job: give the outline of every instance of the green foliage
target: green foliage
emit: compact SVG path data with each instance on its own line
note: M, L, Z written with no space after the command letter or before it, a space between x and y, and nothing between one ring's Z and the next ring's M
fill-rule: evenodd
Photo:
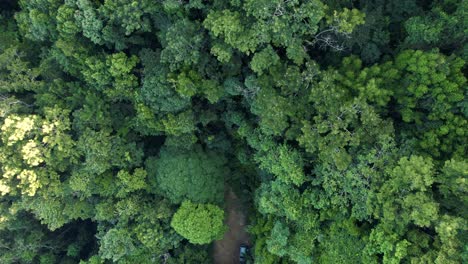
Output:
M161 40L164 48L161 52L161 62L169 64L171 70L175 70L184 67L195 65L199 62L201 55L202 44L204 36L200 32L200 25L189 20L181 20L170 26L164 33L166 34L161 33Z
M430 196L430 188L434 181L432 169L433 165L431 161L417 156L413 156L409 158L401 158L397 165L390 173L390 179L383 185L381 190L377 197L379 201L383 205L380 213L383 215L383 224L392 224L401 228L410 223L414 224L421 227L429 227L433 221L437 220L438 214L438 204L433 201Z
M207 17L204 21L204 26L210 30L215 37L221 36L227 44L232 46L238 49L243 52L248 53L255 51L258 41L256 41L253 35L254 31L250 31L245 32L243 26L241 22L241 17L239 12L235 11L235 12L228 10L224 10L220 11L213 11L209 13Z
M121 171L117 174L117 178L119 178L121 187L120 191L117 196L125 196L127 193L132 192L146 188L146 178L147 174L145 170L140 168L136 168L133 174L131 174L126 171Z
M167 263L172 263L183 264L188 262L205 263L209 263L211 260L211 256L209 256L207 249L201 246L194 246L190 245L183 248L177 249L173 257L168 258Z
M274 65L278 63L280 59L271 46L267 46L266 48L259 52L255 53L255 54L252 59L251 63L251 67L253 71L260 75L261 75L263 71Z
M291 186L280 182L281 181L272 181L274 182L262 184L257 190L257 197L258 209L260 213L267 214L274 214L279 216L283 216L291 220L298 220L301 216L301 212L304 206L299 191Z
M54 0L40 0L38 1L19 1L21 8L21 12L18 12L15 16L18 23L19 28L24 36L30 39L38 41L45 41L51 38L55 37L56 32L55 19L56 14L57 10L60 5L60 1Z
M129 235L126 230L118 229L111 229L106 232L101 239L100 255L105 259L110 259L115 262L122 258L124 256L132 254L133 251L135 251L135 247L133 244L131 239L129 239Z
M82 73L89 85L104 93L114 100L128 99L133 97L133 90L137 85L137 80L135 75L131 74L132 70L136 65L139 60L135 55L129 58L122 52L106 56L105 61L103 58L93 57L87 58L85 63L89 66L82 71Z
M286 145L279 146L272 146L268 148L266 146L262 146L264 152L264 155L259 155L254 159L260 163L259 167L266 170L274 175L278 177L278 179L286 183L293 183L298 186L302 184L305 180L305 176L303 170L303 163L302 158L299 152L289 149Z
M438 187L440 192L444 199L441 200L441 205L452 211L457 215L466 218L468 214L467 207L468 201L466 193L467 191L468 165L466 160L461 161L453 160L447 160L441 170L441 172L437 175L435 180L439 185ZM460 208L458 208L460 204L464 205Z
M425 49L438 47L442 49L449 49L449 52L457 54L466 61L467 57L466 47L466 35L468 32L465 26L465 18L468 5L466 1L458 1L440 1L434 2L430 11L423 15L415 16L410 18L405 22L404 27L407 33L405 40L405 46L412 48Z
M194 244L206 244L212 241L221 239L226 229L223 223L224 213L222 209L212 204L198 204L188 201L184 201L173 217L171 224L175 231L187 239Z
M41 68L32 68L27 61L21 60L25 55L20 52L17 47L13 46L6 49L0 56L0 90L2 93L9 92L14 92L33 91L38 89L44 84L37 79L41 72Z
M267 247L270 252L281 257L285 255L287 251L288 239L290 232L287 226L286 226L280 222L276 222L271 231L270 238L267 242Z
M349 34L353 31L355 27L364 24L365 18L365 14L361 12L357 9L352 9L350 10L346 8L345 8L340 12L334 11L333 17L331 18L329 23L332 24L338 28L336 29L340 32Z
M466 140L465 133L468 123L460 107L465 96L466 79L461 70L464 64L463 60L453 57L448 57L436 52L427 52L408 50L398 55L395 61L395 65L399 72L400 77L397 82L391 81L395 88L395 94L398 104L398 109L404 122L415 124L410 126L408 133L417 138L421 148L437 158L443 153L452 153L456 156L466 154ZM415 128L419 131L414 135Z
M225 166L226 161L222 156L217 153L203 151L198 145L191 150L182 153L179 149L165 148L161 149L159 159L151 158L146 161L146 165L149 176L148 177L154 191L159 190L166 197L175 203L180 203L185 199L198 203L221 203L224 192L224 178L228 172Z
M21 0L0 2L0 263L210 263L218 248L210 245L227 231L222 205L227 204L230 225L237 214L245 218L254 263L464 263L468 261L467 147L468 115L466 71L467 47L466 0L425 1L409 0L394 1L374 0L339 1L303 0L215 0L211 1L147 0ZM242 204L230 200L232 189Z
M259 89L258 93L255 96L254 102L252 103L251 108L252 113L259 115L260 119L260 127L265 134L277 135L281 135L288 126L288 117L290 106L285 98L278 94L274 89L265 87L259 87L254 82L253 84L247 83L246 86L251 86L251 89Z
M84 36L88 38L93 42L97 44L102 44L103 40L100 32L103 27L103 22L98 16L97 12L90 1L84 0L76 1L76 5L79 12L75 15L76 23L81 29Z
M6 117L1 128L3 145L2 148L2 168L4 175L1 181L2 193L6 194L11 192L15 193L17 188L21 189L21 193L27 194L29 196L34 196L37 190L48 185L56 184L56 178L57 172L64 172L72 163L76 162L77 154L75 148L75 143L67 133L70 129L70 125L68 117L68 111L57 108L51 109L47 107L44 119L36 115L30 115L22 116L13 114ZM47 163L47 167L43 166Z
M329 236L321 246L324 247L319 250L324 253L320 255L319 263L360 263L364 262L361 255L365 244L363 240L359 238L359 231L358 233L355 227L354 228L355 230L350 229L349 224L345 223L341 227L339 222L335 222L330 228L328 235Z
M312 36L317 32L319 23L325 15L326 6L318 0L302 2L296 1L287 2L281 1L247 1L240 7L235 7L228 9L211 10L202 24L210 31L214 38L220 38L229 46L247 54L255 53L261 45L270 43L280 47L288 48L288 57L297 63L301 63L307 55L302 51L302 43L305 38ZM226 61L231 51L225 46L219 44L214 46L211 52L217 55L220 61ZM264 60L268 55L268 52L255 60ZM242 20L241 13L246 12L247 16ZM256 61L253 67L259 69Z

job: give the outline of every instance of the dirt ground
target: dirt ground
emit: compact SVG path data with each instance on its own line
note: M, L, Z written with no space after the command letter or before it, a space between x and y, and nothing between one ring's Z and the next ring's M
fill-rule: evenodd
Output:
M239 248L240 244L245 244L250 245L249 237L245 229L246 227L246 217L242 211L242 206L240 201L233 191L230 188L225 194L226 209L227 217L225 222L230 229L225 234L223 239L214 242L214 251L213 256L215 264L239 264Z

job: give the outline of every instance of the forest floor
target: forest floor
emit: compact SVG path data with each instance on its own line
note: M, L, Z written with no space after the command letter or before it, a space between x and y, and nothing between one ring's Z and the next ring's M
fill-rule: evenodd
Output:
M246 230L246 216L243 212L242 204L240 200L233 191L229 188L225 194L226 211L227 215L225 222L229 229L225 234L222 240L214 241L214 251L213 256L215 264L235 264L239 263L239 246L242 244L250 245L249 236Z

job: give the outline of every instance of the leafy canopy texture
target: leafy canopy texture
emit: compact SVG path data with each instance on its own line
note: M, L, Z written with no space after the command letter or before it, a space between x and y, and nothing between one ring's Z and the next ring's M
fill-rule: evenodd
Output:
M224 217L224 213L222 209L215 205L209 204L198 204L188 201L184 201L174 215L172 219L171 224L175 231L194 244L206 244L212 241L221 239L226 229L223 223Z
M447 264L468 263L468 104L467 65L468 53L467 0L90 0L0 0L0 264L108 263L141 264L229 263L237 257L239 241L250 246L247 263L272 264L360 264L428 263ZM221 237L229 247L222 252L212 244ZM246 222L243 229L223 226L226 214L228 225ZM231 241L234 236L222 234L230 230L246 240Z
M187 199L199 203L221 203L224 193L224 177L227 172L225 166L226 160L220 155L214 152L204 152L199 146L194 149L186 152L177 151L173 149L165 148L161 149L159 159L151 158L147 161L147 169L150 173L151 180L155 189L159 189L165 197L167 197L174 203L179 203Z

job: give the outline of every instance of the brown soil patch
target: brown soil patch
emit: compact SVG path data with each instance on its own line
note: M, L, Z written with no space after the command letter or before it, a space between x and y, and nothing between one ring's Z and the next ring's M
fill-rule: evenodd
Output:
M250 245L249 236L245 229L246 227L246 217L243 212L241 202L232 190L228 189L225 194L226 211L227 215L225 222L229 229L225 234L222 240L216 241L214 243L214 251L213 256L215 264L235 264L239 263L239 246L242 244Z

